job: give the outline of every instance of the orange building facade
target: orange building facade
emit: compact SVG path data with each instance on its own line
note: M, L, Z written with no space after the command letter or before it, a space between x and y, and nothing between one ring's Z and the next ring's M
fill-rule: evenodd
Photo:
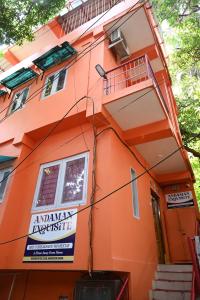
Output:
M116 289L107 286L108 281L120 286L128 277L128 286L121 299L147 300L157 263L190 263L191 259L186 238L196 235L196 225L199 214L193 186L194 178L187 154L183 147L177 119L177 109L172 90L163 43L150 4L127 0L123 1L89 0L76 7L70 7L67 13L55 19L37 31L35 40L20 46L14 45L5 52L3 60L6 70L0 74L1 89L0 106L0 250L0 299L18 300L55 299L116 299ZM102 294L97 298L91 293L84 297L81 292L92 289L93 279L104 287Z

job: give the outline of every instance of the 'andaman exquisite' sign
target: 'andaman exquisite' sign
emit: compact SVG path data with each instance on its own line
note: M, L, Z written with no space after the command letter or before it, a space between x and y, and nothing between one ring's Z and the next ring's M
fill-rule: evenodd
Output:
M57 211L45 213L35 214L32 215L30 224L29 229L29 237L28 235L23 261L26 262L73 262L74 258L74 254L75 236L76 231L77 215L76 216L77 209L71 209L69 210Z
M194 205L193 196L191 191L184 191L186 192L182 192L169 194L166 195L167 207L170 208L176 208L192 206Z

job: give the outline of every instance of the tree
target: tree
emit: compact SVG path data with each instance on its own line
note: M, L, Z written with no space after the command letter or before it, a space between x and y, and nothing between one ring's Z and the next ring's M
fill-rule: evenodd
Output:
M57 14L65 5L66 0L4 0L0 0L0 44L11 44L15 43L20 44L22 43L24 39L31 40L33 39L33 30L38 26L45 23Z
M179 122L185 148L189 152L189 156L196 176L196 193L200 204L200 131L200 85L199 87L200 74L200 4L199 0L153 0L153 4L157 16L160 22L163 22L169 26L164 32L164 38L167 45L171 47L170 60L171 62L169 66L174 88L174 92L178 104L179 112Z

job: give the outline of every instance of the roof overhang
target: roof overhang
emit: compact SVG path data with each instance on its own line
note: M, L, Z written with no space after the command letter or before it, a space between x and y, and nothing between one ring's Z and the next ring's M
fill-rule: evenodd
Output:
M0 155L0 163L3 163L11 160L16 159L16 157L10 156L6 156Z
M0 97L3 96L8 93L8 92L4 90L0 90Z
M61 46L56 46L51 49L47 52L33 61L34 64L43 71L44 71L55 65L56 65L68 59L77 53L77 52L69 43L65 41L65 42L60 45Z
M11 90L38 76L39 75L30 68L21 68L21 69L15 72L2 80L1 79L1 84L10 89Z

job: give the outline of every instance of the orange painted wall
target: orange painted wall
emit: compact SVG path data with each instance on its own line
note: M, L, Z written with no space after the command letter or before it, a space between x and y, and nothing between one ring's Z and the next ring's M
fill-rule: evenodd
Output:
M94 212L95 223L94 224L94 270L107 270L131 272L131 290L141 299L147 299L147 292L151 285L151 281L157 262L157 254L155 236L150 199L150 182L149 175L145 175L138 183L140 214L140 219L138 220L133 217L133 211L130 186L106 199L95 207ZM4 202L5 208L0 234L3 241L22 235L27 234L31 215L32 202L40 164L77 154L77 148L81 152L88 151L82 136L67 144L67 140L81 132L79 126L70 130L64 131L51 136L45 144L37 151L32 156L22 167L17 170L12 184L12 188L9 193L9 199ZM143 170L135 161L125 147L121 145L112 132L106 132L98 137L97 168L97 183L98 187L96 197L97 200L123 183L130 180L130 168L133 167L139 175ZM75 252L75 260L73 264L42 264L38 263L23 264L22 261L25 247L26 239L22 239L7 246L2 246L2 254L0 258L0 267L4 269L38 269L49 270L53 269L66 270L87 270L88 254L88 210L78 216ZM86 131L85 137L90 153L89 174L88 205L91 189L92 147L93 140L91 127L89 124L85 124L82 130ZM23 149L20 160L28 153L29 149L23 145ZM143 290L141 287L141 277L143 276ZM145 278L142 274L145 268Z
M94 270L110 270L130 273L130 299L147 300L154 272L158 262L156 241L151 202L151 189L155 190L160 198L162 220L167 262L177 261L177 257L183 257L174 227L178 228L176 215L179 214L186 227L187 236L195 233L194 222L197 215L197 207L174 210L167 210L164 194L168 191L161 187L147 174L137 181L140 215L139 219L134 218L133 213L131 187L129 186L107 198L94 208ZM92 98L95 104L96 122L101 118L101 125L106 122L115 128L122 137L122 132L109 114L103 107L103 82L95 70L95 66L98 62L107 70L116 67L117 61L107 47L109 42L105 41L81 59L69 70L66 83L66 88L54 95L41 100L41 92L36 96L21 109L10 116L0 124L0 155L8 155L17 156L14 166L24 159L74 103L78 99L86 95ZM78 104L60 126L12 175L6 193L5 201L0 204L0 238L3 242L28 233L33 199L40 165L84 152L89 152L87 204L89 204L92 186L93 134L92 124L93 118L93 107L91 99L87 99ZM20 274L15 286L13 300L31 300L42 298L53 300L61 293L69 293L70 300L72 300L72 292L75 280L79 277L81 273L65 272L60 271L87 270L88 266L88 249L89 241L88 220L89 210L78 214L74 263L66 264L47 263L27 264L22 263L26 241L26 237L10 244L1 246L0 269L5 270L31 270L27 284L26 295L24 299L22 293L25 287L27 273ZM100 198L131 179L130 168L134 168L138 175L142 173L143 169L111 131L106 131L97 138L97 182L96 201ZM63 67L64 63L53 68L31 83L30 94L42 87L45 81L45 77ZM95 32L74 45L79 52L97 38ZM168 101L173 122L177 133L175 107L166 90L162 89L163 95ZM3 279L5 289L0 291L0 298L4 300L11 284L11 277L9 275ZM0 103L0 111L4 109L10 102L12 98L7 96L5 100L1 96ZM6 110L0 114L0 118L6 116ZM101 33L101 28L97 28L96 34ZM191 222L184 223L186 218L190 218ZM145 83L141 83L141 89L145 89ZM146 166L144 159L140 154L140 158ZM119 92L115 97L121 97ZM169 122L169 115L165 118ZM98 131L104 128L99 126ZM85 206L80 205L78 210ZM58 271L54 274L51 270ZM185 257L188 259L188 252Z
M63 272L55 271L50 272L44 271L28 271L24 272L16 272L16 276L15 281L13 286L12 295L11 299L16 300L24 300L47 299L52 300L59 299L59 296L68 296L68 300L73 300L73 291L75 283L82 275L80 272L73 272L61 271ZM2 273L0 278L1 280L1 287L0 294L1 300L7 300L9 295L12 283L15 273L11 273L6 275L6 273Z
M168 239L169 251L169 255L170 261L176 263L178 262L191 261L190 252L188 246L188 237L193 237L197 232L197 222L199 211L196 200L195 199L195 195L192 184L186 181L185 183L169 186L164 188L164 194L188 191L192 191L194 199L194 207L187 207L172 209L167 209L167 205L165 199L164 200L165 205L164 206L164 220L165 220Z

